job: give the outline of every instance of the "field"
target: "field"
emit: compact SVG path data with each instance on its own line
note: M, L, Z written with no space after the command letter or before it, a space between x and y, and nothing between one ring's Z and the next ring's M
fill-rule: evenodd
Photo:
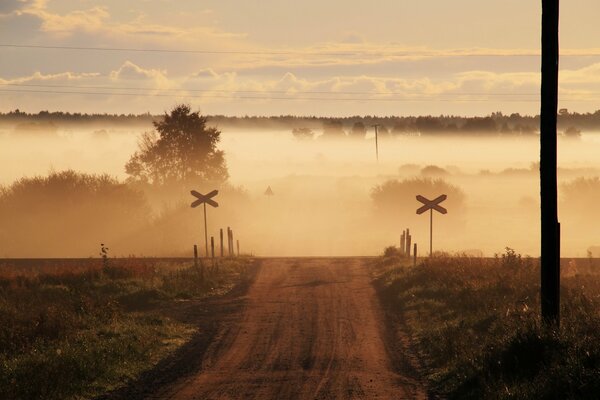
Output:
M420 261L415 269L409 261L395 256L392 250L377 265L379 272L377 283L382 303L387 312L392 330L401 338L408 338L402 351L415 357L421 371L433 392L450 399L573 399L596 398L600 390L600 351L597 344L600 340L600 266L598 258L563 260L561 324L559 329L545 328L541 323L539 315L539 268L537 260L523 257L510 248L495 258L479 258L443 255Z
M208 262L204 268L194 267L193 262L183 259L95 259L48 260L0 260L0 399L58 399L91 398L135 380L193 337L205 327L195 325L194 320L170 310L176 308L183 311L189 303L198 306L229 291L232 287L248 278L252 262L244 258L220 260L215 268Z

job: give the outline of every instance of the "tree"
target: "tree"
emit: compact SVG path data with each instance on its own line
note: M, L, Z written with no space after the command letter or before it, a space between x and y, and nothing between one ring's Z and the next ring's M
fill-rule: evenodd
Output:
M293 136L297 139L302 140L310 140L314 138L314 133L311 128L304 127L302 128L294 128L292 131Z
M573 126L571 126L567 128L564 133L565 137L567 137L573 139L580 139L581 137L581 130L580 130Z
M321 138L329 138L334 139L339 138L347 136L346 135L343 129L343 125L342 121L338 120L326 120L323 124L323 133Z
M17 257L24 256L84 256L95 250L98 243L109 243L122 249L127 247L123 245L129 237L145 227L151 216L151 209L144 193L107 175L92 175L69 170L60 172L53 172L46 176L23 178L4 188L0 188L0 243L4 254Z
M358 121L354 123L350 132L350 136L354 138L360 139L364 139L366 135L366 128L363 122L359 121Z
M164 184L178 182L209 182L215 184L221 184L229 178L223 151L217 149L217 145L220 140L220 131L213 127L207 127L207 119L198 112L191 112L189 105L178 105L169 114L165 113L163 120L153 122L156 131L143 134L138 150L131 158L125 167L126 172L135 180L155 184Z

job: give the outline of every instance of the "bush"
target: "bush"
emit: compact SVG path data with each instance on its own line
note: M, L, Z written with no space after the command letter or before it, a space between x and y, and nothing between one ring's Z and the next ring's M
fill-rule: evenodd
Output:
M150 216L150 209L142 192L135 190L107 175L92 175L70 171L54 172L45 177L22 178L0 192L0 238L4 253L13 257L24 256L31 257L75 255L88 256L101 240L105 239L112 243L118 243L119 239L139 229L146 224Z

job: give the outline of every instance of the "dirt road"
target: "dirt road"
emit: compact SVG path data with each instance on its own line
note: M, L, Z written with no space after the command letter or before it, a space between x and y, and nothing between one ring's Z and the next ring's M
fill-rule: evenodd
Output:
M426 392L414 380L396 373L386 352L382 314L364 261L360 259L268 259L263 261L255 281L247 294L246 305L240 313L238 321L226 324L206 352L201 370L198 374L181 379L151 398L171 399L427 399Z

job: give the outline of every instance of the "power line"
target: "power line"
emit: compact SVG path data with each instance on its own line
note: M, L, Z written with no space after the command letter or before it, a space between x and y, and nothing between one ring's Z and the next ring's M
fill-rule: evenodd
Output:
M28 93L45 94L85 95L112 96L145 97L195 98L216 98L236 100L267 100L318 101L371 102L428 102L432 101L445 102L482 102L499 101L496 99L486 98L464 99L451 99L414 98L371 98L319 97L305 97L261 96L234 96L212 95L208 94L202 95L151 94L147 93L100 92L78 91L38 90L0 89L0 93L15 93L24 94ZM540 99L505 99L504 102L513 102L517 103L530 102L538 103Z
M354 56L362 54L358 52L304 52L282 51L245 51L223 50L192 50L160 49L138 48L99 47L69 46L26 45L16 44L0 44L0 47L9 48L32 49L64 50L87 51L127 52L140 52L163 53L203 54L226 55L299 55L322 56Z
M462 53L459 51L455 52L431 51L427 52L361 51L343 52L295 51L278 51L256 50L252 51L232 50L208 50L139 48L103 47L73 46L43 45L34 45L5 43L0 45L0 48L34 49L55 50L84 51L116 52L161 53L200 54L211 55L279 55L314 56L327 56L331 57L340 56L348 57L359 56L381 56L404 57L539 57L540 53L536 51L510 54L500 52ZM594 53L570 53L566 52L561 56L566 57L574 56L583 57L595 57L600 56L600 52Z
M380 92L358 91L302 91L292 92L284 90L245 90L223 89L194 89L190 88L176 89L165 88L113 86L83 85L59 85L37 84L15 83L4 83L0 82L0 86L31 87L73 89L123 90L159 91L166 92L190 92L209 93L213 92L220 93L255 93L278 94L287 94L291 95L300 94L315 94L338 95L368 95L375 96L398 95L411 95L416 94L426 96L539 96L539 93L489 93L481 92L431 93L411 91L396 91Z

